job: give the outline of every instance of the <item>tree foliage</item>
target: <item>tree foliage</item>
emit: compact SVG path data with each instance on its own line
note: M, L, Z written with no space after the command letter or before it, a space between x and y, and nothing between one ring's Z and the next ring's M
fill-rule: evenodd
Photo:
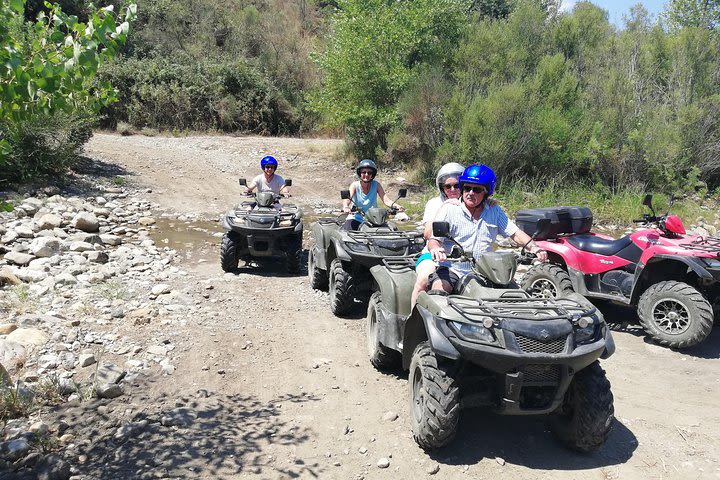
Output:
M44 120L56 126L59 119L81 118L86 119L115 100L115 91L109 83L95 83L95 75L100 64L114 57L126 39L136 8L132 3L118 18L111 6L89 14L87 23L79 22L77 16L65 14L59 6L45 3L48 13L41 11L35 22L26 23L23 18L25 0L0 0L0 92L0 164L3 168L2 178L27 175L63 167L53 164L52 155L27 158L23 153L36 147L43 152L42 144L57 144L58 138L52 143L46 139L28 135L29 130L37 134L37 128ZM77 141L86 140L88 135L70 131L66 136Z
M331 125L343 127L360 156L374 156L377 147L385 148L386 135L398 119L396 104L401 94L409 84L416 70L431 64L446 65L467 21L469 2L462 0L408 0L389 2L382 0L342 0L337 2L339 7L332 20L333 35L326 51L316 58L325 76L322 90L314 97L313 106Z
M671 0L666 7L665 14L670 25L676 28L689 27L693 27L709 29L716 29L720 28L720 1L716 0Z

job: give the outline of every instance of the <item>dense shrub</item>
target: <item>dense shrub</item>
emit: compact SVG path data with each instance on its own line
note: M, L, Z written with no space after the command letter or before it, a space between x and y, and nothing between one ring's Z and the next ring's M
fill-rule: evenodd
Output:
M128 58L104 67L100 73L100 78L111 82L119 91L119 100L105 111L104 126L114 128L117 122L125 121L138 128L149 126L165 129L177 129L239 131L267 134L282 134L297 131L299 122L299 114L271 83L246 61L238 60L216 60L196 61L189 57L172 59L162 58Z

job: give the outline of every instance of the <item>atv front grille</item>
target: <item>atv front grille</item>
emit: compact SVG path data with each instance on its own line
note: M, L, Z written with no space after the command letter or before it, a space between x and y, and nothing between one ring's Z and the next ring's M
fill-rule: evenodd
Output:
M713 253L720 258L720 238L716 237L699 237L695 240L687 243L681 243L679 246L687 249L711 253Z
M515 337L518 345L521 350L526 353L537 353L558 354L564 352L566 345L566 337L551 339L547 341L543 341L539 339L528 337L515 333Z
M559 365L527 365L521 369L523 376L523 385L527 386L534 385L555 385L559 383L561 378L560 369Z

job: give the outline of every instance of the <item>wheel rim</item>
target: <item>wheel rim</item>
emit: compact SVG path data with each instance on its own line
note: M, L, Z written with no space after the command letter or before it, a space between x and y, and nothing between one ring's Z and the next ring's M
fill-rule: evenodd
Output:
M421 422L422 418L422 413L424 406L423 382L422 375L419 367L415 368L413 375L412 392L413 396L412 401L412 409L414 418L417 423Z
M652 319L657 328L667 334L674 335L678 335L687 331L690 325L691 321L689 308L685 304L678 300L674 299L663 299L658 301L653 305L652 312Z
M532 291L532 296L536 298L553 298L557 297L557 288L553 282L548 279L538 279L532 282L530 286L530 290Z

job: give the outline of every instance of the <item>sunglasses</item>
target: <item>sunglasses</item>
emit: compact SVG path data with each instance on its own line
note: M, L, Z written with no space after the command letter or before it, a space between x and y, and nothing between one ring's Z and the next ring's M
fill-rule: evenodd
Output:
M444 184L443 186L444 190L455 190L459 189L459 185L458 183L455 183L451 184Z
M368 175L372 175L373 173L373 171L369 170L365 170L360 172L361 175L367 174Z
M488 191L484 188L486 187L478 186L470 186L467 185L463 186L463 192L468 192L472 191L472 192L477 194L481 193L485 193Z

